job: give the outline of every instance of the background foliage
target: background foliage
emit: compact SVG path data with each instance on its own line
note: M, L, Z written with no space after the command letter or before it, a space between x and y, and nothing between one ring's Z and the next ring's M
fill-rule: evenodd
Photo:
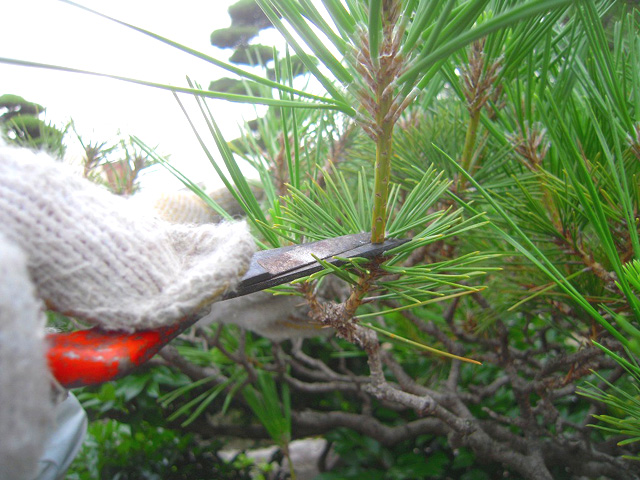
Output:
M28 101L21 97L16 95L6 93L0 96L0 131L4 140L8 143L17 145L44 149L57 158L62 158L65 152L65 147L63 143L63 138L69 126L62 129L57 128L39 118L46 111L42 106Z
M260 244L265 248L368 230L376 242L387 236L413 238L388 257L333 267L276 292L297 297L291 316L317 327L330 327L333 334L278 342L232 326L201 326L169 346L141 374L80 394L94 420L87 447L70 476L117 475L123 478L179 478L188 471L207 478L244 478L245 472L215 456L219 439L246 439L241 448L273 441L288 458L290 439L323 434L340 459L321 479L342 478L637 478L639 429L640 284L638 222L640 151L640 49L637 12L633 3L606 1L330 1L258 0L266 16L242 25L234 13L232 31L213 33L212 40L244 52L251 65L265 65L264 75L212 58L137 27L127 26L232 72L239 81L231 91L214 82L207 91L194 84L181 88L125 79L195 96L220 152L208 152L228 188L243 209ZM269 106L268 112L249 125L241 139L223 140L207 105L207 97ZM249 43L256 30L267 25L267 18L288 40L289 50L270 53ZM435 356L415 344L427 345L481 361L482 366ZM262 191L256 195L237 165L248 161L260 175ZM137 138L133 141L156 161L162 161ZM221 158L229 174L221 171L214 158ZM148 439L162 447L149 452ZM205 193L184 179L201 197ZM29 61L1 60L33 66Z

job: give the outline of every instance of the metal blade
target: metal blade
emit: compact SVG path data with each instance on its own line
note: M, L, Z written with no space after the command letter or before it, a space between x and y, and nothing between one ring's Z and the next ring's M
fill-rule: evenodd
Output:
M282 249L268 250L258 253L262 254L257 262L270 273L274 275L278 275L316 262L314 257L324 259L341 254L347 251L370 243L370 234L366 233L349 235L322 240L304 244L295 245L283 251Z
M307 276L324 268L314 258L314 256L338 265L344 263L335 257L351 258L356 257L372 258L383 253L388 250L407 242L410 239L389 239L379 244L370 244L370 233L361 233L332 238L310 243L290 246L257 252L252 259L248 270L235 291L225 295L225 299L237 297L283 284L302 277Z

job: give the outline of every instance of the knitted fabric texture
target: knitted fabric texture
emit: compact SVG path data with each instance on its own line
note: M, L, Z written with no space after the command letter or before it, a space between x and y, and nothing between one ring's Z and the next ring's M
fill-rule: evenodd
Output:
M213 304L210 313L199 321L200 326L212 323L234 324L275 341L280 341L314 337L329 334L334 331L310 321L308 305L298 297L275 295L265 292L257 292L250 295L236 298ZM152 209L162 218L172 223L191 223L198 224L221 221L221 217L192 191L180 191L160 194L147 193L142 192L133 198L143 208ZM233 216L239 216L244 212L226 188L222 188L208 193L208 195ZM321 293L336 293L327 291L326 286L335 283L324 281ZM263 192L256 188L252 188L254 195L258 198L262 198Z
M154 198L152 201L151 207L156 211L159 217L171 223L186 224L197 224L216 223L221 221L221 217L200 198L192 192L180 191L178 192L164 193Z
M153 210L157 216L171 223L192 224L218 223L224 219L191 190L186 191L169 192L158 194L142 192L134 196L133 200L145 208ZM242 216L245 212L227 188L224 187L209 191L207 195L228 213L233 218ZM265 194L263 190L251 185L251 190L258 200Z
M175 225L143 215L127 200L116 196L77 176L45 155L8 147L0 147L0 232L24 251L29 271L39 296L53 309L111 329L137 330L172 324L185 315L194 313L234 287L243 274L254 251L254 244L245 224L241 222L216 225Z
M0 479L29 479L33 475L52 421L51 381L45 359L44 322L44 301L51 308L109 329L137 330L172 324L185 315L197 313L235 286L247 268L255 247L245 223L193 226L175 225L143 215L130 201L117 197L81 178L46 155L0 145Z
M51 398L51 387L45 359L44 329L45 319L42 302L37 299L27 269L27 260L21 250L0 234L0 446L0 479L22 480L32 478L43 448L43 444L52 421L54 408Z

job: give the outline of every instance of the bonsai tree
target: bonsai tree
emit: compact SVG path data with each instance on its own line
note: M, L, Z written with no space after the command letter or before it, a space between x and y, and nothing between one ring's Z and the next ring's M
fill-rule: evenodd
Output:
M97 183L103 184L112 192L118 195L129 196L139 190L138 175L146 168L155 163L149 159L147 155L129 141L121 140L115 144L109 146L107 142L97 143L87 143L78 135L78 139L84 151L82 160L83 168L83 176Z
M318 478L623 478L636 478L638 426L640 245L637 228L640 127L636 124L639 101L638 12L622 10L612 18L612 2L528 1L348 1L305 2L258 0L263 13L282 34L318 86L316 91L296 90L291 52L273 56L274 77L262 76L195 51L196 56L238 75L246 82L244 93L160 85L170 91L195 96L219 151L206 153L253 229L260 246L267 248L367 231L375 244L390 238L411 239L382 257L351 260L339 267L324 263L324 271L234 308L245 320L241 325L204 324L163 350L148 372L82 394L95 415L154 428L174 428L197 436L200 443L228 437L275 443L285 457L291 457L291 439L322 435L341 460ZM208 98L267 105L270 109L233 144L223 139L207 103ZM263 193L257 196L238 166L243 160L256 167ZM142 32L194 55L193 51L150 32ZM158 161L165 162L139 139L133 140ZM202 197L207 195L192 182L179 176ZM226 214L213 197L208 204Z
M42 106L26 100L20 96L9 94L0 95L0 126L4 139L10 143L33 148L42 148L61 159L64 154L63 138L67 129L61 130L37 118L46 111Z

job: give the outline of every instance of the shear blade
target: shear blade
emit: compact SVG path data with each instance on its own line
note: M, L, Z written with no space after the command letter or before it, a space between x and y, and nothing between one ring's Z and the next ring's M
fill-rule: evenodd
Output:
M304 244L295 245L257 252L252 258L249 268L236 290L225 295L225 299L237 297L283 284L302 277L307 276L323 268L316 258L329 261L334 264L345 263L333 257L351 258L356 257L371 258L410 240L407 239L389 239L382 243L372 244L368 233L346 235Z

